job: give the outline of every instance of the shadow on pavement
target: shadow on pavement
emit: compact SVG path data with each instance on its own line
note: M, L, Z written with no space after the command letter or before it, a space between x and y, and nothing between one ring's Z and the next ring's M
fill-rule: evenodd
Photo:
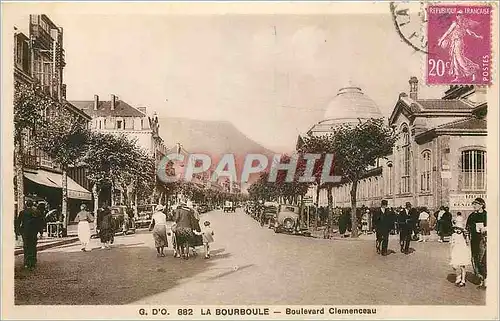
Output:
M481 282L480 278L473 273L469 272L466 272L466 281L472 283L470 284L479 285L481 284ZM456 279L456 274L454 273L450 273L449 275L448 273L447 280L451 283L455 283Z
M207 270L214 264L210 261L223 259L230 257L229 253L215 255L210 259L206 260L198 258L188 260L174 259L172 251L167 251L167 257L157 257L155 249L144 247L117 246L109 250L96 250L89 252L54 252L40 253L38 259L38 267L33 271L28 271L22 268L22 257L16 259L15 272L15 305L115 305L128 304L149 296L164 292L179 285L182 280L190 278Z

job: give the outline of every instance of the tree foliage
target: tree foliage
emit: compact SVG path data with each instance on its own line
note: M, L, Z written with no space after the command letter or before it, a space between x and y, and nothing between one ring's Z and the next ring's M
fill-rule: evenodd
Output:
M332 148L335 152L335 169L340 172L345 180L352 183L351 193L352 236L357 238L356 194L358 182L366 172L368 167L376 164L377 159L384 157L391 153L394 145L397 139L397 135L393 129L384 124L384 119L371 119L355 125L350 124L342 125L335 130L332 139Z

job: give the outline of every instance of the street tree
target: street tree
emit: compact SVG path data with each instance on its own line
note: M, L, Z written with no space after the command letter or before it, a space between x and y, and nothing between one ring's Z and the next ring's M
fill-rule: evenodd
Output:
M44 115L45 111L51 109L55 103L51 98L43 94L40 86L37 86L15 82L14 91L14 145L15 149L14 151L15 157L14 161L15 173L15 181L17 193L16 198L18 206L18 212L24 208L24 175L23 168L25 164L24 153L35 146L34 142L31 138L36 135L36 129L42 129L46 122Z
M358 237L356 207L356 194L359 181L366 172L369 166L374 166L377 160L391 153L398 136L395 131L384 123L384 119L371 119L354 125L350 124L343 125L335 129L331 141L331 147L335 152L334 164L336 169L343 177L346 181L351 183L351 192L350 190L352 225L352 237Z
M54 102L52 108L47 111L47 116L48 120L42 128L36 132L34 139L38 147L62 168L62 205L61 210L63 218L63 228L66 229L69 217L67 207L68 203L67 174L69 167L77 165L82 159L86 152L90 134L85 122L78 121L78 117L69 112L64 103Z
M113 205L113 195L116 184L120 184L124 176L129 174L132 167L137 166L136 157L137 154L135 142L131 141L124 135L117 136L107 133L93 132L90 136L87 152L83 158L83 162L87 168L88 178L92 184L92 188L94 199L94 209L97 210L99 203L99 195L103 187L110 186L112 194L111 201L111 205Z
M331 227L333 208L333 197L332 193L333 183L322 182L323 167L324 167L327 154L335 154L332 143L333 135L331 134L326 134L324 135L309 135L302 138L302 144L298 150L301 156L301 163L305 168L305 163L304 154L316 154L320 156L318 160L314 164L312 176L314 179L314 183L316 187L316 209L319 208L319 195L322 188L327 188L328 206L328 214L329 226ZM319 218L318 211L317 209L316 212L315 222L317 223ZM334 168L332 159L332 163L328 164L331 166L331 172Z

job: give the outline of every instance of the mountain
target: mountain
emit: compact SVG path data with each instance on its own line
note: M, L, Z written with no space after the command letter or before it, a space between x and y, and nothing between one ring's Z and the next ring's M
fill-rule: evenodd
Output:
M212 167L215 168L222 155L230 153L235 154L236 166L238 175L241 175L241 171L243 167L245 156L251 153L262 154L268 157L270 164L275 153L249 138L241 132L231 123L227 121L217 121L199 120L184 118L170 118L159 118L159 128L160 134L167 148L174 147L176 143L180 143L185 150L190 153L202 153L210 155L212 159ZM255 180L255 175L253 175L249 181Z

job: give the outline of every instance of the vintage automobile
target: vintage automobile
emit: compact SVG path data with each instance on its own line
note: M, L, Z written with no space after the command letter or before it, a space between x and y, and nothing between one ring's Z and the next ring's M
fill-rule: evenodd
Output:
M307 228L302 228L300 225L300 214L299 216L300 207L291 205L281 205L281 209L277 215L275 220L274 229L275 233L282 233L297 234L307 236L311 235Z
M224 212L234 212L236 211L236 207L234 203L235 202L229 202L229 201L225 203L223 209Z
M126 206L112 206L110 208L113 222L115 231L115 234L131 234L135 233L135 227L136 229L135 223L133 217L133 211L131 216L130 213L131 209Z
M198 205L197 209L198 213L203 214L208 212L209 210L209 209L208 205L204 204L199 204L201 205Z
M279 212L280 205L278 203L274 202L264 202L260 219L261 221L261 225L268 224L269 224L269 228L273 228L277 215Z
M152 220L152 216L157 205L155 204L147 204L145 205L141 205L137 206L137 216L135 222L137 228L142 228L151 226L150 225Z

